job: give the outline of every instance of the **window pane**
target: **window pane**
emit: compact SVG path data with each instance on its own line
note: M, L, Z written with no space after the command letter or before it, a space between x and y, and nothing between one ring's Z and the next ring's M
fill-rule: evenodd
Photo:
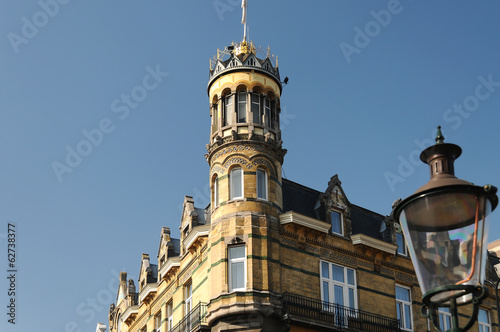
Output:
M344 305L343 288L343 287L336 285L334 287L334 291L335 303L340 305Z
M325 278L329 278L329 264L325 262L321 262L322 277Z
M406 247L403 234L401 233L396 233L397 244L398 246L397 252L401 254L406 255Z
M246 91L242 91L238 92L238 123L242 123L246 122L246 106L247 96Z
M342 234L341 223L341 216L339 212L333 211L331 212L332 226L332 231L333 233Z
M242 170L241 168L237 168L232 170L230 174L231 178L231 199L236 198L242 197Z
M323 282L323 301L329 302L329 286L328 282L324 281Z
M261 124L262 122L261 112L260 105L260 95L255 93L252 93L251 96L251 109L253 116L253 122L257 124Z
M478 321L484 323L489 323L489 319L487 311L483 309L479 309L478 317Z
M409 302L410 301L409 294L409 290L407 289L396 286L396 299Z
M355 285L354 278L354 270L350 269L347 269L347 276L348 284L353 285Z
M439 321L440 329L442 330L446 329L444 327L444 316L443 314L439 314Z
M271 123L270 127L273 129L275 129L276 125L275 126L276 118L276 103L274 99L271 103Z
M214 205L217 206L218 206L219 198L219 193L218 182L218 178L217 176L214 180Z
M234 96L230 95L225 98L224 113L224 118L223 125L227 125L231 124L232 121L231 118L232 111L233 97Z
M350 288L349 288L349 304L348 304L350 308L355 308L355 304L354 289Z
M266 172L258 168L257 173L257 197L263 199L267 199L266 177Z
M229 252L229 259L245 258L245 247L243 246L237 246L235 247L230 247Z
M332 265L332 279L340 282L344 282L344 268L340 266L336 265Z
M243 288L245 287L244 282L244 262L238 262L236 263L232 263L231 266L231 283L232 289Z
M401 322L402 322L401 317L401 312L402 312L401 308L402 304L400 302L396 302L397 308L397 319Z
M405 326L406 328L411 329L411 309L409 305L404 305L405 313Z

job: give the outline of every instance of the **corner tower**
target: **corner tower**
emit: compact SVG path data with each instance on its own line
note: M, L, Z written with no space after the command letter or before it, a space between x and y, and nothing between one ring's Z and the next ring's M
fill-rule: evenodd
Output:
M210 62L208 93L210 103L211 131L206 157L210 167L211 201L210 207L211 217L209 240L211 270L208 277L210 285L209 311L207 317L208 324L222 330L230 326L244 330L251 328L250 323L255 323L255 317L262 317L263 326L270 326L269 331L279 331L280 303L276 295L281 293L279 255L279 216L283 211L281 168L286 150L282 148L280 124L280 100L282 88L277 61L270 53L257 50L253 43L244 40L217 52L217 56Z
M210 102L211 130L206 157L210 166L210 181L212 189L212 199L211 204L212 220L215 220L236 209L267 213L277 216L282 211L281 168L286 151L282 147L280 124L280 100L282 89L277 61L268 49L264 56L259 57L253 43L244 41L225 48L222 52L218 50L216 58L210 61L210 74L208 86L208 94Z

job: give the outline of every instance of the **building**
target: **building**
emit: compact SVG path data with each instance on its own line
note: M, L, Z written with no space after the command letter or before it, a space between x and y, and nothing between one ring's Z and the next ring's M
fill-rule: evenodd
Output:
M245 39L220 52L212 63L207 90L210 104L211 132L206 157L210 167L211 203L206 207L197 207L192 197L186 196L184 200L179 239L173 239L169 228L162 227L156 261L152 262L148 254L142 255L138 285L122 271L115 304L110 305L109 330L113 332L192 331L431 331L430 323L420 313L422 295L398 224L392 218L368 210L350 201L338 176L334 175L325 185L325 191L319 191L283 178L281 170L285 155L280 128L280 102L283 87L277 61L270 56L269 50L261 56L256 47ZM491 312L496 309L493 294L481 305L480 322L473 328L482 331L491 331L495 317ZM440 314L441 322L446 328L450 315L444 309ZM467 309L460 315L464 321L468 314Z

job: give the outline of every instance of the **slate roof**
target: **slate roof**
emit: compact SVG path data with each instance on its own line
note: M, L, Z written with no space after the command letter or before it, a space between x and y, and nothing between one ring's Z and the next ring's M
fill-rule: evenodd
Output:
M313 189L299 184L284 178L282 182L283 202L283 212L293 211L311 218L319 219L324 221L315 210L318 206L318 200L322 192ZM383 240L383 236L380 232L381 225L384 219L383 215L374 212L351 203L352 234L363 234L379 240Z

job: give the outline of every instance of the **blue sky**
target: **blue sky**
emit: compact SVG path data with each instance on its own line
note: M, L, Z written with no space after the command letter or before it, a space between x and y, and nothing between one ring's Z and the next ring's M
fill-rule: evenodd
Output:
M209 135L209 105L206 91L210 59L218 49L242 39L240 0L174 1L25 0L0 3L0 240L2 272L7 273L7 223L16 224L17 246L17 325L8 324L4 311L0 323L1 331L93 331L98 320L107 324L108 305L114 301L119 270L137 279L142 253L148 253L155 260L162 226L168 226L177 237L184 194L194 196L196 205L204 208L208 202L208 165L204 157ZM499 126L500 84L500 57L498 17L500 2L430 1L276 1L248 0L249 39L278 55L280 74L291 78L282 95L282 129L285 149L284 177L318 190L325 190L330 177L337 173L351 202L382 214L389 214L393 200L408 196L429 179L427 166L412 162L434 136L436 126L441 124L446 141L461 145L463 156L454 164L458 177L477 183L500 186ZM8 284L6 278L0 278L0 306L6 312ZM499 212L493 213L490 240L500 239ZM75 157L71 151L80 151L85 156ZM138 100L125 101L133 93Z

